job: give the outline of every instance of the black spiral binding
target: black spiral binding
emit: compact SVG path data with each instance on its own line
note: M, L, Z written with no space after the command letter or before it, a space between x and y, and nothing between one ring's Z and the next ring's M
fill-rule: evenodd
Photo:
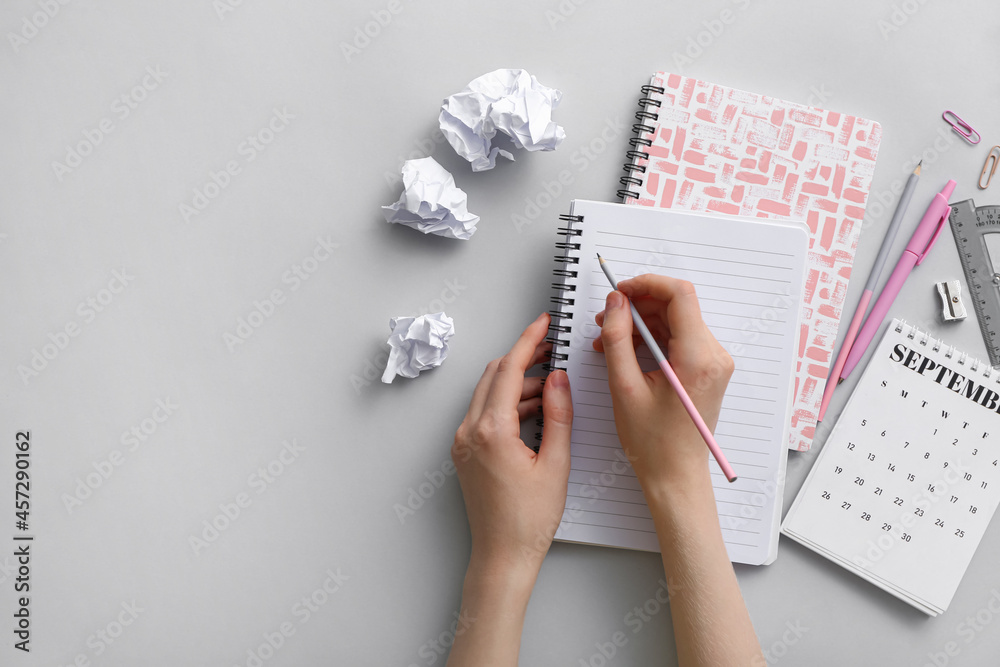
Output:
M617 196L624 201L629 198L636 199L641 195L638 189L642 187L644 181L635 174L645 174L648 154L640 149L644 146L648 147L652 145L652 141L641 136L655 132L656 126L647 123L658 121L659 114L648 110L648 107L660 108L660 100L653 98L653 94L664 95L665 89L659 86L645 85L641 88L642 96L638 103L640 110L635 113L635 117L638 122L632 126L635 136L630 139L629 144L633 148L625 153L629 161L622 166L627 175L618 179L625 189L617 190ZM628 189L634 186L636 190Z
M553 276L561 280L551 283L553 294L549 301L556 307L549 311L551 318L549 329L550 334L545 340L554 346L549 355L549 361L543 364L543 368L548 372L567 369L557 363L568 360L568 353L558 351L559 347L569 348L570 340L560 337L572 333L572 309L575 304L574 296L578 271L575 267L579 264L579 257L575 254L580 248L580 243L576 240L583 232L573 225L583 222L583 216L563 214L558 218L568 225L558 228L558 233L564 238L554 246L563 253L552 256L557 266L553 270ZM538 429L535 435L536 441L541 442L544 420L540 417L536 421ZM538 443L532 448L538 452Z

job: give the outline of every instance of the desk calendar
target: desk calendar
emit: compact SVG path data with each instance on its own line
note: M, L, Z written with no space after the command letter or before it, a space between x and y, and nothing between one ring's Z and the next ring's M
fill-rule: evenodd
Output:
M784 520L781 532L930 615L945 612L1000 501L1000 372L906 323L895 319L889 326L863 376Z

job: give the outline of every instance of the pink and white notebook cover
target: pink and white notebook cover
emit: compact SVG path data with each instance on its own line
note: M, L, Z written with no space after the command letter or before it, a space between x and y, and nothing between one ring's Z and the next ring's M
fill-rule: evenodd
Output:
M624 199L629 204L758 217L801 220L808 225L810 236L789 444L789 448L807 452L815 435L816 420L832 357L881 138L879 123L660 71L652 77L651 85L665 89L663 95L653 91L647 97L660 102L660 107L646 103L644 110L658 117L640 121L656 130L639 135L652 145L637 147L649 155L634 161L633 176L642 180L642 186L630 186L640 197Z

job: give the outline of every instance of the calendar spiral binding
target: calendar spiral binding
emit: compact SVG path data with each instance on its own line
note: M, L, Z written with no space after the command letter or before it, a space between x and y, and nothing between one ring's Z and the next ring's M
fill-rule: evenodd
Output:
M657 121L659 117L658 111L662 102L653 95L664 95L665 88L648 84L641 87L641 97L638 101L639 111L635 112L635 117L638 122L631 127L635 135L629 141L631 149L625 153L630 162L624 163L623 168L627 175L618 179L624 189L617 190L617 195L623 202L627 199L638 199L643 182L641 175L645 174L649 155L640 148L652 146L652 139L641 135L655 132L655 126L647 124L647 121Z
M1000 385L1000 372L994 373L994 368L989 364L958 350L955 346L947 345L940 340L932 336L915 325L900 319L894 330L898 333L905 333L908 340L915 340L919 345L924 346L931 344L932 351L936 353L944 349L944 357L950 360L954 359L959 365L968 366L970 372L975 373L979 372L981 366L983 367L981 375L988 380L992 379L996 384ZM954 357L960 352L960 356ZM919 334L920 338L916 339Z
M581 244L575 240L583 233L576 225L583 223L583 216L562 213L558 218L567 225L558 229L558 233L562 240L555 242L555 248L563 252L552 257L556 265L552 272L553 276L560 279L550 285L554 293L549 300L554 306L549 312L550 318L549 335L545 340L553 345L548 361L542 367L548 372L567 369L558 363L568 360L568 352L559 351L559 347L568 348L570 344L569 340L560 336L572 334L571 318L575 300L577 269L580 259L577 253ZM538 429L535 435L536 442L540 443L545 420L541 417L536 420ZM532 448L538 452L538 443Z

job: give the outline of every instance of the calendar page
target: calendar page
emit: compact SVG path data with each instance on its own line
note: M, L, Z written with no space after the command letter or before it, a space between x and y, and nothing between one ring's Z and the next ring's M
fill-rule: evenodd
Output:
M784 520L781 532L929 614L936 615L947 609L1000 500L1000 372L900 320L891 322L863 376Z

